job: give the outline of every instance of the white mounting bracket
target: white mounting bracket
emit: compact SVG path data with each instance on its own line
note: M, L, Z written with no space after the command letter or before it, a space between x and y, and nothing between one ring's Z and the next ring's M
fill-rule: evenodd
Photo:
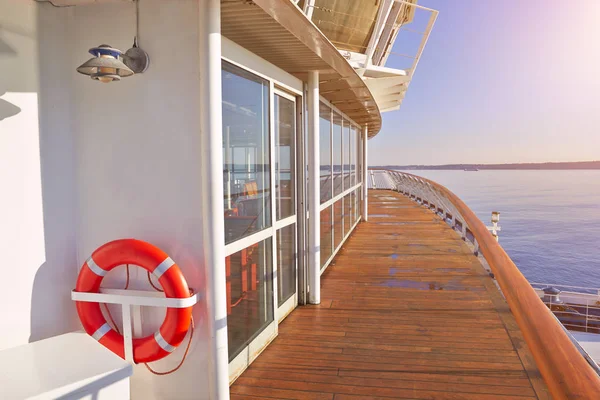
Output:
M494 225L490 226L486 226L486 227L492 234L496 240L497 242L499 239L498 232L500 232L502 230L500 226L499 226L497 222L493 222L492 224Z
M130 363L134 365L132 340L134 336L139 337L142 331L141 310L141 306L175 308L185 308L193 306L199 302L203 297L200 293L194 292L187 298L165 298L163 292L153 291L131 290L100 288L100 293L78 292L74 290L71 293L71 299L75 301L92 302L110 304L119 304L122 308L122 316L125 358ZM133 321L133 331L132 328L132 319Z

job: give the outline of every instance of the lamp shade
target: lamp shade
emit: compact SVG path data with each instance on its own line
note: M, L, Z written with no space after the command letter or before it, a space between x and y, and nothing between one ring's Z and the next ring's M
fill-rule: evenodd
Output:
M106 83L119 80L123 77L133 76L134 72L122 62L119 58L123 53L119 50L104 44L97 47L90 49L89 53L95 56L77 68L77 71L82 74L90 76L93 79Z
M494 211L492 213L492 223L496 223L499 222L500 214L500 212Z

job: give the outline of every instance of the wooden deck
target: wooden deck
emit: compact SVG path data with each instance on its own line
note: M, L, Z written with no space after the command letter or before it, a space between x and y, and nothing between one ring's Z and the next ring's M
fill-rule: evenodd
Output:
M318 306L302 306L291 313L279 328L279 335L231 387L231 399L309 399L362 400L395 398L406 399L469 399L474 400L503 399L550 398L516 323L500 293L478 260L456 233L432 213L395 192L374 190L369 193L369 222L361 223L322 277L322 303Z

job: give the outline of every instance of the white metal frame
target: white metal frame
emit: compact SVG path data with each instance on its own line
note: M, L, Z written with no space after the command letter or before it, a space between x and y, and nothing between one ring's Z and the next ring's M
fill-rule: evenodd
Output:
M281 92L289 94L287 95L302 97L302 91L276 79L259 71L255 69L250 68L243 63L235 60L228 57L222 56L221 59L233 65L246 71L272 83L274 87L277 87Z
M275 304L275 319L278 323L298 305L298 261L296 256L295 292L293 296L286 300L283 304L279 304L277 296L277 291L279 283L277 274L279 263L277 256L276 236L278 231L291 225L296 225L295 240L295 249L297 255L298 245L297 205L298 200L297 191L298 182L297 177L298 163L297 159L296 138L294 137L294 193L294 215L278 220L276 217L276 196L272 195L274 206L273 210L274 222L274 245L273 249L274 257L274 266L273 279ZM294 96L274 86L273 93L273 100L276 95L291 101L296 105L298 96ZM273 132L275 128L274 113L274 101L271 108ZM272 146L271 153L274 160L275 152L275 145L274 140L271 140ZM275 173L272 174L273 184L273 188L275 188ZM275 172L275 163L272 161L272 171ZM293 118L297 118L296 114ZM295 135L298 135L296 130Z
M100 288L100 293L80 292L74 290L70 293L72 301L90 302L121 305L122 311L122 319L125 359L132 364L134 364L132 339L138 337L142 334L141 311L141 306L175 308L186 308L191 307L198 303L203 297L197 292L192 293L189 298L166 298L163 292L134 290L110 289Z

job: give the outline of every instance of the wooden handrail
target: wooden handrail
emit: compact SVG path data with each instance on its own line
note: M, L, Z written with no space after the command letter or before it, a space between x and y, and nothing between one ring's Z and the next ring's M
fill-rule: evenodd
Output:
M491 234L483 223L461 199L445 187L428 179L401 172L427 182L433 186L447 198L461 215L477 241L480 251L488 263L500 287L534 358L537 366L550 392L554 399L600 399L600 378L574 345L560 324L504 250ZM390 173L399 173L399 171L384 170Z

